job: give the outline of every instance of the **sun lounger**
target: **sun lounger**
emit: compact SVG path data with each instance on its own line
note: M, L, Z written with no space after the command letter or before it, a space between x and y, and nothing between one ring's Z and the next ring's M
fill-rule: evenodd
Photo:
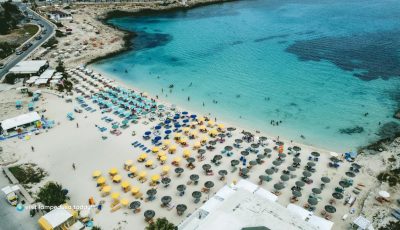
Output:
M391 215L398 220L400 220L400 214L396 213L397 212L392 212Z

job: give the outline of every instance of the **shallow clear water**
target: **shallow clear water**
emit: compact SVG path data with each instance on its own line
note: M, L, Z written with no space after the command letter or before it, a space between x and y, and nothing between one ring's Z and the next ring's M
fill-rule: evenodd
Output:
M110 20L113 25L139 33L134 40L134 50L91 65L97 70L112 75L143 90L179 105L200 112L212 111L220 119L304 143L338 151L351 150L378 138L379 122L384 123L390 122L397 103L394 99L399 91L400 61L400 6L399 1L330 1L260 1L255 0L227 3L196 8L191 10L136 17L115 18ZM338 130L358 126L364 128L362 133L344 134ZM270 124L270 120L282 120L278 127ZM174 85L171 93L168 87ZM305 140L299 137L304 134Z

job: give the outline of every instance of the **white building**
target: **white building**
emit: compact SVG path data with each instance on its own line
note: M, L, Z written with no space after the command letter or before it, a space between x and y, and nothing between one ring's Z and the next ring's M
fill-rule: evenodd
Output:
M220 229L241 230L247 228L257 227L265 229L275 230L279 230L283 229L288 230L329 230L333 227L333 222L318 217L298 206L295 207L291 206L287 208L275 202L278 198L268 191L252 183L242 179L236 186L225 186L212 197L201 207L193 213L178 226L178 230L201 230Z
M4 120L1 123L1 131L4 132L9 132L13 130L18 127L33 125L33 124L41 119L38 113L36 112L31 112L29 113L23 114L15 117Z
M57 10L53 10L55 11L51 11L47 14L50 20L52 20L58 22L62 20L72 20L73 18L71 13L65 11Z
M22 61L18 63L12 68L10 69L10 73L19 74L31 74L38 75L42 73L48 66L48 61L44 60L30 60L28 61Z

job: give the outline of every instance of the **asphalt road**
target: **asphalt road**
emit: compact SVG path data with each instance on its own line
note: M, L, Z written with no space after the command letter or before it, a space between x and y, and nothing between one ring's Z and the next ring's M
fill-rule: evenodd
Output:
M39 40L33 39L31 43L32 43L32 46L21 54L19 55L13 54L7 59L7 63L4 63L5 65L3 69L0 69L0 80L7 74L9 70L26 57L30 55L32 51L43 44L46 40L47 39L52 36L55 29L52 24L51 24L41 17L40 17L33 13L31 9L30 9L24 4L19 3L21 4L16 4L20 7L21 11L25 11L25 9L28 13L28 14L32 16L34 20L31 20L31 23L41 24L43 25L42 30L47 30L46 34L41 34L42 38Z
M17 230L21 229L28 230L40 230L39 226L37 223L39 216L37 213L34 217L30 217L29 210L17 211L15 207L10 205L6 200L5 195L1 190L4 186L10 185L7 179L4 175L0 169L0 171L0 229L9 230ZM20 199L22 197L19 195Z

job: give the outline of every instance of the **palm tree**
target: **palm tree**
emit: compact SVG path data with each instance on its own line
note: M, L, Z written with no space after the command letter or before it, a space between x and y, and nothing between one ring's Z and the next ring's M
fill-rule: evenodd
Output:
M154 222L149 224L146 228L146 230L176 230L177 228L174 224L170 223L165 217L163 218L156 218L158 219Z

